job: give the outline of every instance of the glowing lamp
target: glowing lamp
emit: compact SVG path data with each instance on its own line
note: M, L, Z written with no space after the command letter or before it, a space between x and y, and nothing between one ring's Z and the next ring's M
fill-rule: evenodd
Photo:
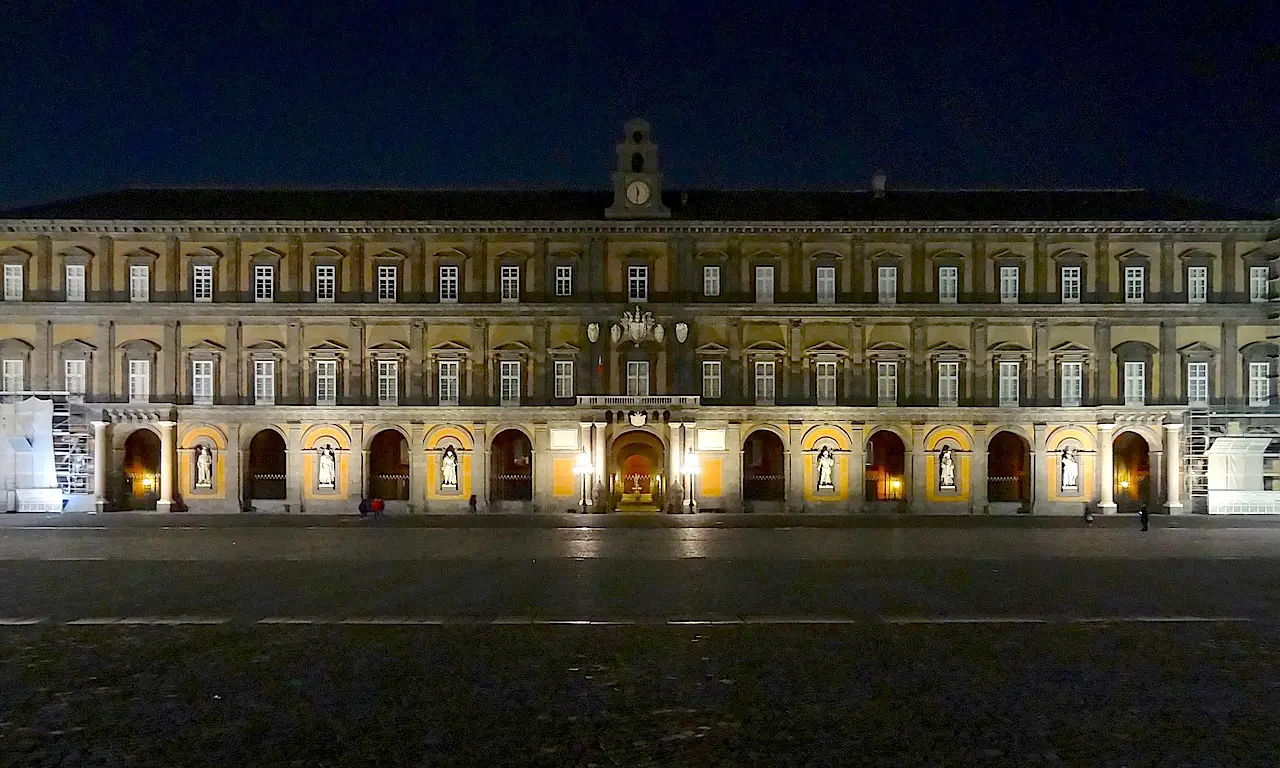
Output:
M149 474L143 476L143 487L148 491L152 490L154 486L154 476Z
M1120 483L1120 487L1127 490L1130 486L1130 484L1128 480L1122 480Z
M890 481L890 488L895 491L900 490L902 482L899 478L895 478Z
M697 454L690 451L686 456L683 468L683 472L694 475L699 474L701 469L700 465L700 461Z

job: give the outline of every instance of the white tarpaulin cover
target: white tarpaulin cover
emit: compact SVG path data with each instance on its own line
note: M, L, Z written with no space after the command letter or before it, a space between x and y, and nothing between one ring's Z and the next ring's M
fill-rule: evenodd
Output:
M17 403L0 403L0 488L12 508L15 492L23 490L59 488L55 467L52 433L53 402L49 400L30 398Z
M1273 438L1266 437L1226 435L1216 439L1206 453L1208 460L1208 489L1213 490L1263 490L1264 455Z

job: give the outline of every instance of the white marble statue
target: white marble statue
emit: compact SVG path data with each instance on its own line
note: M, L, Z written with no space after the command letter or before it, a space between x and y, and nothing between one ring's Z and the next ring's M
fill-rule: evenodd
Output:
M213 487L212 477L213 465L213 458L212 449L203 445L198 445L196 451L195 465L196 471L196 480L195 484L197 488L208 489Z
M332 446L322 446L318 455L318 487L325 489L336 489L336 456Z
M835 462L833 453L830 447L828 446L821 449L818 455L816 462L818 473L817 487L821 490L834 489L833 478L833 469Z
M948 446L943 449L940 456L939 469L939 482L940 488L950 489L955 487L955 466L952 449Z
M1062 450L1060 461L1061 475L1061 486L1063 490L1078 490L1079 465L1078 460L1072 447L1067 447Z
M445 450L441 460L442 489L453 490L457 490L458 486L458 461L456 452L452 446L448 446Z

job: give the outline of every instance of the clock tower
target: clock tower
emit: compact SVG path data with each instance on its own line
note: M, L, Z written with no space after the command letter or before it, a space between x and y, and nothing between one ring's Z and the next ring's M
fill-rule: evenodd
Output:
M604 212L608 218L670 218L670 211L661 201L661 177L657 157L657 146L652 142L650 126L647 121L637 118L626 123L624 139L617 145L617 167L612 176L614 187L614 203Z

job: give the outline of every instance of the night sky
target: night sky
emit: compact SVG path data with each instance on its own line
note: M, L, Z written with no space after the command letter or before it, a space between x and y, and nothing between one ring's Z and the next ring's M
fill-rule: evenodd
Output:
M1088 10L1054 12L992 2L733 2L427 3L306 3L102 2L8 3L0 22L0 208L134 183L255 186L584 187L605 186L623 120L641 114L652 120L669 186L865 187L877 166L887 170L891 187L1157 187L1266 211L1280 193L1280 18L1273 3L1105 4Z

